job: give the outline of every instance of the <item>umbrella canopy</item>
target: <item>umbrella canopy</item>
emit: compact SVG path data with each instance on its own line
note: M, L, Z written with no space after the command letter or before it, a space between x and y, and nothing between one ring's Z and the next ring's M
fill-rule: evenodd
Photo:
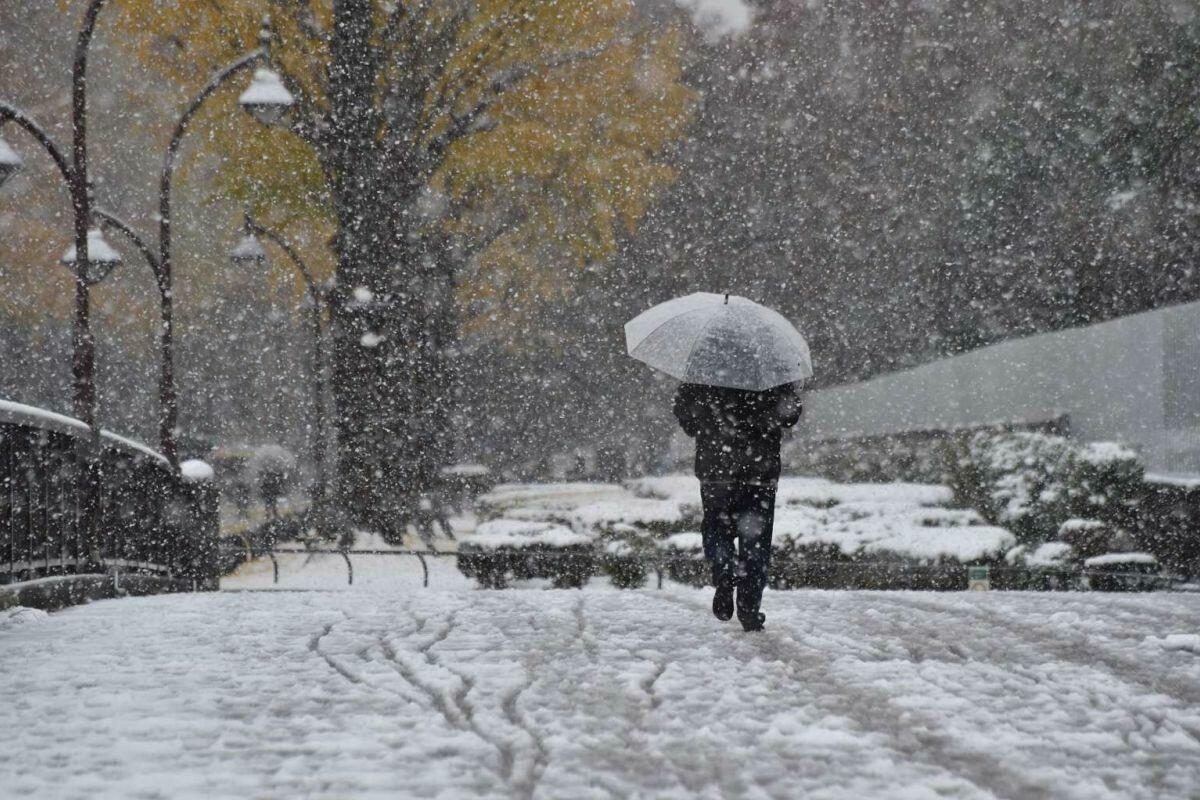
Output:
M759 391L809 378L813 374L809 349L803 337L789 321L778 313L743 297L709 293L696 293L654 306L625 324L627 350L630 356L683 382Z

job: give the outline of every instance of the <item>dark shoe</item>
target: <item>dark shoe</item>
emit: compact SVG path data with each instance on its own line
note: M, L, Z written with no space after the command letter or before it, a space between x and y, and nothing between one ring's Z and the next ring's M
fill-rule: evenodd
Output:
M731 582L726 584L718 584L714 595L712 609L715 616L722 621L728 621L733 617L734 611L734 588Z
M764 630L765 616L762 612L755 611L747 614L739 612L738 616L744 630L748 632Z

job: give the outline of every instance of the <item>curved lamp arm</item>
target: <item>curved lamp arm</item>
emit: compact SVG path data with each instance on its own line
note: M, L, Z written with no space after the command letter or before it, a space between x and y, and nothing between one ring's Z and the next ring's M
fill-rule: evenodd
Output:
M160 228L159 261L169 282L170 272L170 200L171 186L177 155L183 136L187 131L193 118L207 99L232 77L268 57L267 49L261 46L237 59L218 71L192 100L177 123L170 139L164 158L160 179L159 202Z
M156 283L161 293L164 289L159 259L152 249L144 240L129 224L119 217L101 207L97 207L92 210L94 216L121 233L139 252L143 256L154 275Z
M52 158L69 189L73 186L74 178L73 170L60 149L45 131L30 117L16 107L0 99L0 122L11 121L25 130Z
M326 366L322 341L322 294L309 269L297 251L279 234L259 224L246 212L244 216L245 229L248 233L266 238L280 247L291 261L305 282L309 296L312 298L313 352L314 369L312 374L313 386L313 461L316 468L317 476L314 504L317 512L316 525L319 534L325 537L328 523L326 512L328 497L328 482L325 453L326 436L325 427L324 371Z
M265 237L280 247L292 262L304 280L308 291L319 311L321 299L321 293L314 280L310 271L295 249L284 239L274 231L263 226L247 214L244 219L247 229L256 235Z

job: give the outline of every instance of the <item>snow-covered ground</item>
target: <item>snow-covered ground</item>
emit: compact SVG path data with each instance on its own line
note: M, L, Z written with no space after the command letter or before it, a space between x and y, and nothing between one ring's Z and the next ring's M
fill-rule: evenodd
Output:
M1200 596L986 593L767 592L768 631L752 635L710 617L707 593L686 589L615 591L596 583L582 591L415 588L394 557L380 557L379 571L393 570L392 583L364 578L350 591L225 592L102 601L50 615L30 613L0 616L1 727L0 796L49 798L745 797L754 798L1190 798L1200 793ZM344 589L344 575L327 571L328 588Z

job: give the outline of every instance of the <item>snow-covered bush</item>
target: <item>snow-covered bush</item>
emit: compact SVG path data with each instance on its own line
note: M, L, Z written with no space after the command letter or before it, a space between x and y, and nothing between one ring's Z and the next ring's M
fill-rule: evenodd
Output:
M602 534L617 530L638 529L652 535L660 536L683 531L690 527L694 527L695 521L684 515L680 503L675 500L633 497L588 504L575 510L572 521L574 530L591 531Z
M668 536L659 542L658 546L661 553L664 572L674 581L698 587L702 587L711 584L711 567L704 558L703 550L702 535L696 532L682 532Z
M476 499L476 510L480 519L486 520L504 517L544 515L561 517L566 523L576 509L588 504L628 497L628 493L619 484L576 483L503 484Z
M558 588L574 588L582 586L596 571L596 560L592 539L552 523L498 519L481 523L474 534L463 540L459 547L458 566L463 575L477 579L484 588L503 589L512 579L548 578Z
M904 576L888 571L929 569L930 574L961 576L962 565L996 563L1017 540L1005 529L989 525L974 511L922 505L912 500L904 502L902 492L888 499L886 484L881 493L885 499L836 502L831 506L797 504L777 508L774 532L775 588L809 585L824 586L844 585L852 578L856 586L872 575L880 576L880 584L904 583ZM932 490L942 487L919 487L914 499L933 494Z
M997 579L1002 581L1002 588L1022 590L1045 591L1083 588L1080 584L1077 572L1079 565L1078 556L1070 544L1062 541L1054 541L1033 545L1023 544L1013 548L1006 554L1005 561L1010 568L1002 575L996 575Z
M954 466L952 486L958 503L978 509L988 521L1009 528L1024 542L1035 543L1052 539L1065 521L1072 518L1098 519L1118 526L1128 523L1135 512L1142 489L1143 468L1135 452L1114 443L1082 444L1061 436L1032 432L984 432L975 433L960 444Z
M647 547L639 537L617 537L604 542L600 547L600 569L608 576L615 587L625 589L641 588L645 583L652 561Z
M1099 520L1076 518L1072 518L1065 521L1059 526L1058 539L1070 546L1075 554L1080 558L1086 558L1106 552L1110 549L1110 539L1114 536L1111 526Z
M1154 553L1164 567L1181 576L1200 576L1200 538L1195 532L1200 529L1200 480L1192 478L1175 478L1164 476L1147 476L1145 493L1139 506L1137 523L1132 529L1136 535L1139 549L1147 550Z
M1017 542L1010 532L986 522L976 510L947 507L954 495L946 486L908 483L842 484L819 478L784 477L777 490L773 554L777 587L809 585L834 586L862 585L866 575L874 586L953 588L965 581L964 565L995 563ZM551 552L562 550L561 544L531 543L549 529L581 537L593 554L593 562L619 587L641 586L650 572L660 568L674 580L700 586L710 582L710 569L702 555L700 485L693 476L675 475L634 480L624 489L582 484L498 487L482 505L501 517L481 523L475 536L465 539L461 548L463 571L493 586L518 577L552 577ZM511 541L491 542L485 558L479 542L489 542L496 532L521 535L522 553ZM913 579L914 570L923 570L929 574ZM530 553L545 554L540 561Z
M1088 573L1088 583L1090 588L1100 591L1147 591L1157 588L1160 582L1159 576L1160 568L1157 558L1153 554L1142 552L1112 552L1085 559L1084 566Z
M1010 565L1038 569L1063 569L1072 567L1077 558L1075 551L1070 544L1060 541L1052 541L1033 546L1027 545L1019 545L1009 550L1005 557L1005 561Z

